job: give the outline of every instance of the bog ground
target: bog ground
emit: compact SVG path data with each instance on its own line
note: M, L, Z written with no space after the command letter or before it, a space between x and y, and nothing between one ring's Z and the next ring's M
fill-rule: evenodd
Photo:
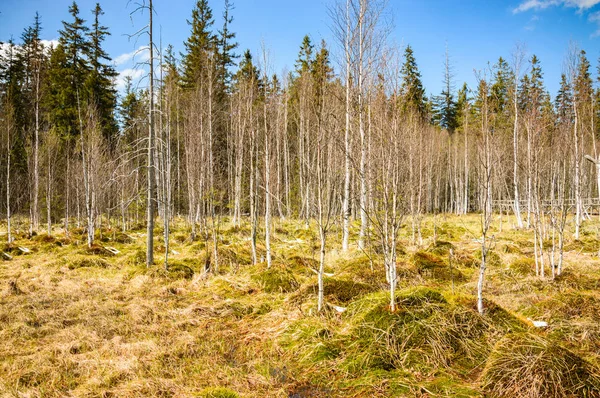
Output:
M191 243L184 227L174 230L170 271L144 267L144 231L98 230L98 247L86 248L84 230L71 231L70 237L20 234L12 245L4 247L0 270L0 395L7 397L340 397L445 396L600 397L600 302L599 221L586 221L580 241L567 239L564 274L554 280L535 277L532 231L513 229L509 218L504 218L501 232L498 215L491 228L496 242L489 262L484 293L486 309L484 316L477 314L475 297L478 266L478 216L437 216L434 241L433 218L425 218L422 245L413 245L405 227L399 262L398 311L390 313L381 255L375 252L340 254L340 231L334 230L329 238L325 284L326 312L316 314L318 239L315 225L308 229L300 222L275 220L273 245L274 265L269 271L263 263L252 267L248 228L236 229L225 224L220 245L220 274L203 273L206 262L211 261L202 239ZM157 263L165 249L157 238ZM548 322L548 328L534 328L533 321ZM114 247L119 253L112 254L101 247Z

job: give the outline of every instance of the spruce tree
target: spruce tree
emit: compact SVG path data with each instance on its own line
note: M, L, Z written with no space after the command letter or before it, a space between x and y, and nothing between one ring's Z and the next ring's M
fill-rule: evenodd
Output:
M86 91L82 87L90 70L86 57L90 52L90 44L87 39L88 28L84 25L85 21L79 17L79 8L74 1L68 9L73 19L71 23L63 21L63 28L60 32L59 44L52 53L50 61L47 83L48 90L47 105L51 111L49 116L51 123L60 133L64 138L69 139L76 137L80 132L78 120L78 106L82 107L87 99Z
M244 53L240 62L238 70L234 76L234 81L238 84L245 82L254 82L258 90L262 85L260 82L260 73L258 69L254 64L252 54L248 48Z
M45 83L47 95L44 100L45 106L49 109L48 116L51 125L63 139L68 139L77 136L79 129L77 122L77 94L74 88L73 79L69 65L69 58L64 45L59 43L51 54L48 71L48 77Z
M123 135L127 144L133 144L136 138L134 130L136 124L139 118L143 105L132 87L132 78L127 75L125 82L125 92L121 102L119 111L122 127Z
M494 81L490 89L490 110L497 115L503 115L506 117L510 108L511 94L510 90L512 89L515 77L508 64L501 56L494 66Z
M574 99L585 106L590 103L591 97L593 90L593 85L590 70L590 64L586 56L586 52L582 49L578 58L578 68L573 87Z
M79 17L80 11L75 0L69 8L69 12L73 18L72 22L67 22L63 21L63 29L59 31L60 37L59 42L64 48L64 50L67 55L67 61L64 67L68 69L72 77L72 86L76 87L85 81L85 77L89 71L89 66L85 57L90 53L90 43L87 37L89 29L85 24L85 20Z
M330 81L333 77L333 70L330 64L330 57L325 40L322 40L320 48L311 66L311 71L313 78L314 87L315 87L317 109L319 109L324 97L324 85Z
M565 74L562 74L561 77L560 86L555 101L555 107L558 118L557 123L567 123L572 122L574 116L573 113L573 107L572 103L573 99L573 95L571 86L569 83Z
M187 22L192 28L191 34L185 43L186 52L183 58L183 74L182 79L184 87L189 89L197 86L198 82L202 79L208 65L207 58L209 52L214 53L217 49L217 40L211 29L214 22L211 9L208 4L208 0L198 0L192 12L192 20Z
M464 124L464 120L467 116L467 113L470 101L468 85L465 81L457 93L456 108L456 122L457 128L461 128Z
M422 84L420 72L418 68L412 47L410 45L406 47L404 57L405 57L405 61L401 69L402 81L401 85L402 105L402 109L405 111L412 111L416 112L422 117L426 116L428 107L426 103L427 101L424 88Z
M25 147L26 140L25 137L25 100L22 90L25 79L25 67L21 50L11 39L8 43L8 49L5 55L4 60L0 60L0 64L5 65L0 71L0 99L2 100L1 107L10 113L11 129L12 133L7 144L9 146L11 163L11 175L18 180L26 181L28 169L27 154ZM26 183L14 188L23 189L27 187Z
M235 66L235 60L240 57L233 51L238 47L238 43L235 40L236 34L230 30L230 25L233 21L233 17L231 13L234 7L230 0L225 0L225 9L223 13L223 25L222 29L218 31L219 51L219 83L224 89L228 93L231 85L232 74L230 70L231 67Z
M303 39L297 59L295 65L297 75L301 76L305 73L311 70L312 64L314 60L313 53L314 47L309 36L305 35Z
M453 78L452 69L450 65L448 51L446 51L444 70L443 89L440 95L433 98L433 122L442 128L447 130L451 135L457 127L457 107L453 93L454 89L452 78Z
M116 136L118 129L115 117L115 112L117 104L117 93L113 83L118 74L113 66L109 63L111 59L104 49L102 48L102 44L106 38L110 34L107 28L100 23L99 19L104 13L98 2L92 11L94 18L92 29L88 32L89 44L89 62L91 69L87 75L85 83L87 93L90 103L94 104L99 116L100 124L104 138L112 143Z

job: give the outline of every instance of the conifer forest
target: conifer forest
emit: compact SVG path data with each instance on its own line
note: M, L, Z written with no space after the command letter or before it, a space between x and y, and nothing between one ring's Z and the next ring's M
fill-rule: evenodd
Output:
M383 0L337 0L329 2L327 19L333 40L315 40L310 32L292 47L299 49L287 72L277 70L267 44L254 52L240 48L235 30L236 10L232 0L190 2L183 52L160 38L153 0L123 3L123 12L136 17L131 36L148 56L136 63L142 79L127 78L123 90L117 88L118 71L104 44L112 29L100 3L80 2L69 6L55 43L42 40L43 16L32 10L31 23L0 47L0 397L9 397L553 397L600 397L600 60L597 47L584 50L574 43L566 51L557 93L546 89L543 60L516 43L512 52L490 60L469 84L457 81L449 49L438 66L442 92L430 94L423 82L418 56L409 43L395 44L388 11L397 4Z

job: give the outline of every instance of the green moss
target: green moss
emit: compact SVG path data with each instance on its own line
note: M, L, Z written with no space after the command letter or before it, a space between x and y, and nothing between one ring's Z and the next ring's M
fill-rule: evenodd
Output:
M458 367L473 368L486 356L489 350L488 339L497 332L492 323L469 307L451 303L437 290L421 287L400 291L396 297L397 311L393 313L389 311L389 299L387 294L382 292L368 295L352 304L348 311L352 340L346 343L351 344L344 366L352 373L367 369L382 369L386 370L410 368L421 371L450 367L454 364Z
M264 270L252 275L252 279L260 284L262 288L265 292L272 293L280 292L285 293L296 290L299 286L299 284L291 271L288 270L279 266L274 266L270 269Z
M535 263L534 259L527 257L519 257L511 262L509 266L510 270L515 273L522 276L535 275Z
M462 280L465 278L458 269L449 267L443 259L432 253L421 251L417 251L412 257L413 264L414 264L418 273L423 276L430 277L441 280Z
M130 244L134 242L134 239L130 236L124 233L120 232L115 234L113 239L112 240L117 243L124 244Z
M128 262L131 265L136 266L145 265L146 263L146 251L141 249L138 249L129 257Z
M434 254L441 256L446 256L449 254L450 250L455 250L455 248L453 244L449 242L438 240L436 242L431 244L428 248L427 251Z
M418 251L412 255L412 260L418 271L421 272L427 270L431 270L435 268L445 267L446 265L443 260L439 257L437 255L422 251Z
M517 245L513 243L506 243L500 246L500 248L503 253L512 254L522 254L522 249Z
M173 261L169 262L167 276L172 279L192 279L194 275L194 270L186 264L180 262Z
M335 304L346 304L358 297L379 290L372 285L350 280L325 277L324 282L324 297L327 302ZM293 302L302 303L309 297L315 297L318 293L318 286L316 283L312 283L297 290L291 298Z
M574 240L565 244L564 249L566 251L575 251L584 253L595 254L599 253L600 249L600 242L598 239L587 237L580 240Z
M498 267L502 265L502 261L500 256L495 251L491 249L487 251L486 260L486 264L487 266ZM482 254L481 249L479 249L474 253L474 257L480 262L482 258Z
M210 387L201 391L198 396L202 398L239 398L239 395L234 391L224 387Z
M283 335L281 342L290 352L294 352L297 359L300 363L315 363L336 358L341 353L340 341L324 319L321 318L309 317L294 322L288 327Z
M78 258L73 260L68 263L68 268L72 270L74 269L91 267L106 268L110 267L110 264L105 260L101 258Z
M375 258L371 259L364 254L361 253L348 259L340 259L336 265L336 268L339 269L339 276L342 278L355 280L378 288L385 280L385 270L382 263L377 262Z

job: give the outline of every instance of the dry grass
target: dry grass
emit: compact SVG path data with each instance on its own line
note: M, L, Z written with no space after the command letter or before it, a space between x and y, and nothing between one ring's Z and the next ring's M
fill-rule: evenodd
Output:
M562 347L554 341L530 334L508 335L497 344L487 363L482 379L482 388L491 397L507 397L524 398L547 397L600 397L600 369L586 361L576 354Z
M437 244L433 244L433 221L426 218L423 230L424 243L420 248L409 244L409 231L404 229L398 263L399 284L397 312L390 314L382 258L375 252L339 253L340 231L333 229L326 261L325 296L328 303L349 308L342 315L328 306L326 312L316 315L316 229L292 220L276 222L273 242L274 266L270 271L262 264L251 266L248 226L237 229L224 224L219 254L220 275L205 273L206 262L211 260L211 241L190 241L186 228L174 229L170 271L163 271L161 253L157 254L156 266L146 270L143 233L101 230L102 238L91 251L85 248L83 231L73 231L69 238L60 234L29 237L20 233L15 243L1 248L14 257L10 262L0 258L0 397L148 397L306 397L473 396L521 393L505 379L497 381L504 363L532 370L545 367L527 397L594 390L569 385L587 385L566 369L580 369L593 383L600 357L600 330L597 326L600 278L596 255L596 240L587 236L580 242L571 242L565 258L565 273L554 281L539 279L532 274L531 232L495 227L496 245L485 288L487 314L477 315L474 300L478 243L474 240L478 216L437 218ZM546 331L530 330L526 318L549 321ZM117 248L118 255L108 255L103 245ZM524 341L513 338L509 333L520 335L529 329ZM565 390L551 390L558 379ZM450 274L449 251L452 247L454 255ZM19 251L19 246L30 249L30 254Z

